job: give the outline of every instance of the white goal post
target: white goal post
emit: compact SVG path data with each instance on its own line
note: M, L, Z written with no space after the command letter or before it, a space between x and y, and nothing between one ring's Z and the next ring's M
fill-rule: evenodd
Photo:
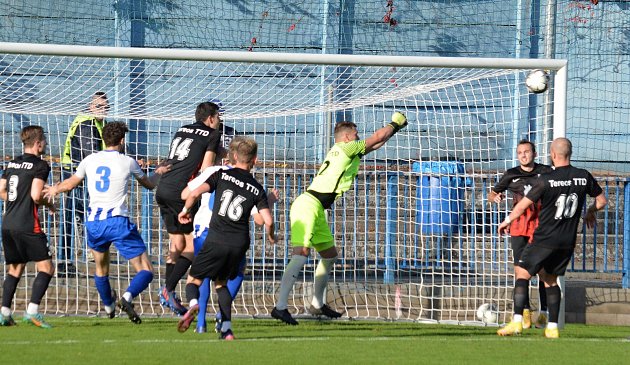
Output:
M218 98L225 108L224 123L242 134L255 138L259 144L259 163L253 174L267 187L277 187L282 193L274 212L280 239L276 246L267 243L260 231L253 230L246 279L233 305L237 316L268 317L289 253L288 213L291 202L305 189L331 143L334 123L346 119L356 123L363 139L387 122L394 111L406 113L410 124L382 148L364 157L354 189L338 200L328 217L340 252L327 292L328 303L346 317L448 323L482 323L476 316L477 307L487 302L499 309L498 323L510 319L513 278L511 251L507 237L498 237L496 227L511 207L511 200L499 206L487 203L487 193L503 171L516 165L515 150L519 139L528 138L539 148L541 160L551 139L565 134L567 69L565 60L334 55L74 46L0 43L0 106L2 155L7 159L22 153L18 130L28 124L42 125L48 134L50 156L45 157L53 167L50 184L60 181L59 160L70 122L77 113L83 112L94 92L105 91L112 106L106 119L125 121L130 127L129 152L153 166L166 156L170 139L178 127L193 120L197 103ZM40 214L53 251L57 256L65 235L72 235L72 259L80 275L56 274L41 307L49 314L91 315L104 313L93 283L93 264L89 259L80 222L72 232L63 232L63 214ZM154 283L134 301L141 316L172 315L159 306L156 291L162 283L168 242L152 193L133 184L130 196L132 220L137 223L146 242L155 271ZM290 311L303 317L310 298L316 256L312 256L290 299ZM111 272L112 286L121 294L127 286L134 270L114 252ZM523 79L533 69L545 69L551 76L550 90L540 94L528 93ZM20 311L28 300L33 268L29 267L26 280L21 281L13 304Z

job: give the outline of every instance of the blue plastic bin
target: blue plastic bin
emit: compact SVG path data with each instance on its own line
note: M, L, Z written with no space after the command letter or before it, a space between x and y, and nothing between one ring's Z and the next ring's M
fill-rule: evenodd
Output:
M422 161L412 163L412 172L422 172L417 179L417 187L416 220L420 225L422 234L445 235L457 234L460 221L460 214L464 209L464 201L465 171L463 163L454 161Z

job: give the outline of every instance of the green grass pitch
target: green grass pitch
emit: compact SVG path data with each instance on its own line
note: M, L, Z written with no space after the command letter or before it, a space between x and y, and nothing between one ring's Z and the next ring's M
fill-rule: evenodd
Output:
M99 318L46 316L47 321L55 328L45 330L22 324L18 315L18 327L0 327L0 358L7 364L248 364L484 364L500 363L563 364L626 364L630 358L630 327L591 326L570 324L561 332L561 338L556 340L545 339L539 329L526 330L521 337L503 338L496 335L496 327L482 327L365 321L330 321L302 320L299 326L287 326L275 320L234 318L233 327L237 340L232 342L220 341L215 333L198 334L193 332L194 324L188 332L181 334L176 331L177 318L145 318L141 325L131 324L126 317L113 319Z

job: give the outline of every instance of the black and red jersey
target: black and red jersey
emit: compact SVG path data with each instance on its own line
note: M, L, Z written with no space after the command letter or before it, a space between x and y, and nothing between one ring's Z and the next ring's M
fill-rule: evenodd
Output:
M31 187L34 179L40 179L46 182L48 178L50 170L49 164L36 155L25 153L8 163L1 178L6 180L7 199L5 203L5 214L2 220L2 229L6 230L23 231L33 233L42 233L38 210L39 206L31 197Z
M203 161L206 152L211 151L218 153L220 142L221 134L220 130L215 130L200 122L184 126L179 128L170 144L169 154L166 163L171 165L171 169L162 175L156 193L157 195L167 197L178 196L184 189L188 181L195 177L199 170Z
M492 189L495 193L501 193L505 191L510 191L513 196L513 204L516 205L529 191L534 185L541 174L552 171L550 166L542 164L534 164L532 171L525 171L520 166L509 169L505 172L499 181ZM526 210L522 216L512 222L510 226L510 236L525 236L531 238L538 224L538 217L540 206L537 202Z
M592 175L586 170L570 166L556 167L552 172L541 175L535 185L526 196L533 201L540 200L541 206L539 217L539 224L534 233L533 240L534 244L542 247L566 249L575 247L577 229L586 199L586 195L596 197L602 193L602 189Z

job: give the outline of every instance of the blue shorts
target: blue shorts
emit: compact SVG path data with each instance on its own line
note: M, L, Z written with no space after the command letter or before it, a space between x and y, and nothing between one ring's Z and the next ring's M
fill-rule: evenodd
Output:
M103 253L108 251L111 244L113 243L121 255L128 260L137 257L147 251L146 246L142 238L139 233L135 224L131 223L128 217L116 216L104 220L94 221L87 221L85 225L87 232L88 246L95 251Z
M198 232L202 229L199 225L195 225L194 227L193 236L194 252L194 256L197 256L203 245L208 234L208 229L206 226L202 232Z

